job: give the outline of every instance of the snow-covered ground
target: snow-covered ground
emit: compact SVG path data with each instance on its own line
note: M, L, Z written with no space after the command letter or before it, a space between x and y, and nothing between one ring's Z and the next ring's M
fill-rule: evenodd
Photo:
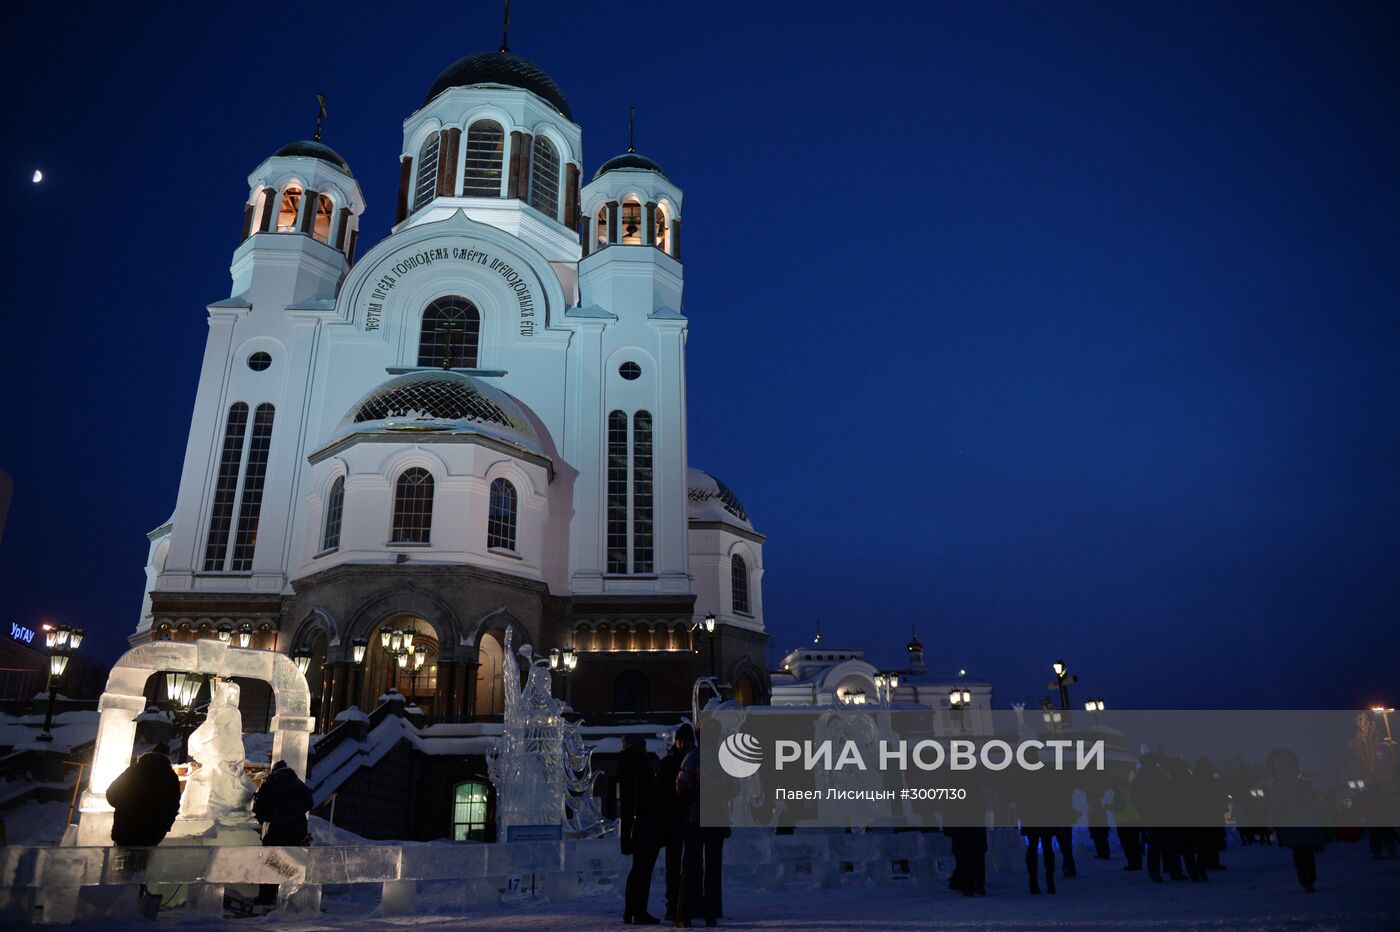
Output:
M1318 856L1319 891L1309 895L1296 884L1287 848L1234 846L1224 855L1228 870L1213 874L1209 883L1171 882L1155 886L1141 873L1123 873L1121 860L1099 861L1081 855L1079 878L1061 881L1057 895L1030 896L1020 875L990 875L988 897L967 899L937 884L852 889L767 891L738 887L726 891L724 928L824 932L843 930L994 929L1389 929L1400 929L1400 859L1372 861L1364 844L1336 844ZM610 930L620 927L621 895L607 894L567 902L483 911L455 905L453 883L422 884L418 905L427 915L389 919L377 916L377 896L362 887L357 894L325 897L322 917L190 921L174 910L161 915L160 924L205 929L269 927L290 932L349 929L531 929ZM659 882L653 887L652 912L661 913L662 888ZM112 930L116 923L80 927Z

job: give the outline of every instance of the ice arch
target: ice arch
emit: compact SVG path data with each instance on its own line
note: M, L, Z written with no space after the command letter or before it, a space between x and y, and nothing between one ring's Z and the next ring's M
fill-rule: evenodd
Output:
M307 682L289 656L273 650L238 648L213 637L184 642L156 641L140 645L125 653L114 665L99 704L100 717L90 783L81 800L78 844L109 845L112 811L104 796L109 785L129 764L135 740L136 718L146 708L145 685L152 674L165 671L194 672L227 678L238 677L268 681L274 694L276 714L269 725L274 736L272 760L283 760L305 780L310 737L314 725Z

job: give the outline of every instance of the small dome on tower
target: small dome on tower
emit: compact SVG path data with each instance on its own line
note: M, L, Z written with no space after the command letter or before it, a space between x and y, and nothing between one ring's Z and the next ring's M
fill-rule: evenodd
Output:
M504 85L530 91L549 103L564 117L572 121L571 111L561 89L545 71L530 61L506 51L479 53L462 58L442 71L430 88L424 101L425 106L447 89L482 84Z
M669 181L665 173L659 165L654 161L637 153L629 151L629 152L613 157L602 164L595 173L593 180L595 181L605 173L614 170L631 169L652 171Z
M913 653L917 652L921 653L924 651L924 647L917 637L917 635L911 628L911 639L906 648L908 652Z
M344 158L328 146L318 141L310 140L301 140L284 146L273 153L273 157L304 157L320 159L334 166L353 177L350 167Z
M746 529L753 530L750 518L743 504L730 487L710 474L694 467L687 467L687 494L689 502L688 516L693 520L718 520L737 524Z

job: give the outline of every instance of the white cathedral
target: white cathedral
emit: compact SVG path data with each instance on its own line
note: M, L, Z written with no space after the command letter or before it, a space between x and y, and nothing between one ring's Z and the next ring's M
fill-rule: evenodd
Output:
M500 713L503 632L541 652L571 649L578 662L566 686L572 703L584 715L685 710L694 677L714 672L746 704L770 700L762 597L763 541L734 492L692 463L687 437L686 316L683 312L682 192L657 163L631 150L605 161L583 185L582 134L559 87L542 69L505 49L466 57L444 70L404 124L397 211L390 235L356 258L365 199L345 159L317 140L279 148L250 174L242 242L232 256L230 297L208 305L209 330L173 517L152 533L145 602L133 641L214 637L292 654L307 674L323 726L348 705L370 708L391 687L442 721Z

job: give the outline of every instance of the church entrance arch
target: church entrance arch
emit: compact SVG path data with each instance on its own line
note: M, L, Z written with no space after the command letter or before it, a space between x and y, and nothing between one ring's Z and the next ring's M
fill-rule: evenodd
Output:
M105 797L108 786L130 764L135 741L137 716L146 709L145 687L151 676L165 671L195 673L233 679L261 680L270 686L276 709L268 724L273 736L272 761L285 760L290 768L305 780L310 734L314 726L306 680L291 658L274 650L240 648L212 637L189 641L154 641L132 648L114 664L99 705L100 719L89 786L82 796L78 836L79 845L110 845L112 810Z
M437 629L427 618L411 613L394 613L384 618L369 634L365 688L367 707L372 708L378 704L377 697L393 689L405 696L409 704L418 706L427 715L437 714L434 707L438 689L439 661L443 646Z

